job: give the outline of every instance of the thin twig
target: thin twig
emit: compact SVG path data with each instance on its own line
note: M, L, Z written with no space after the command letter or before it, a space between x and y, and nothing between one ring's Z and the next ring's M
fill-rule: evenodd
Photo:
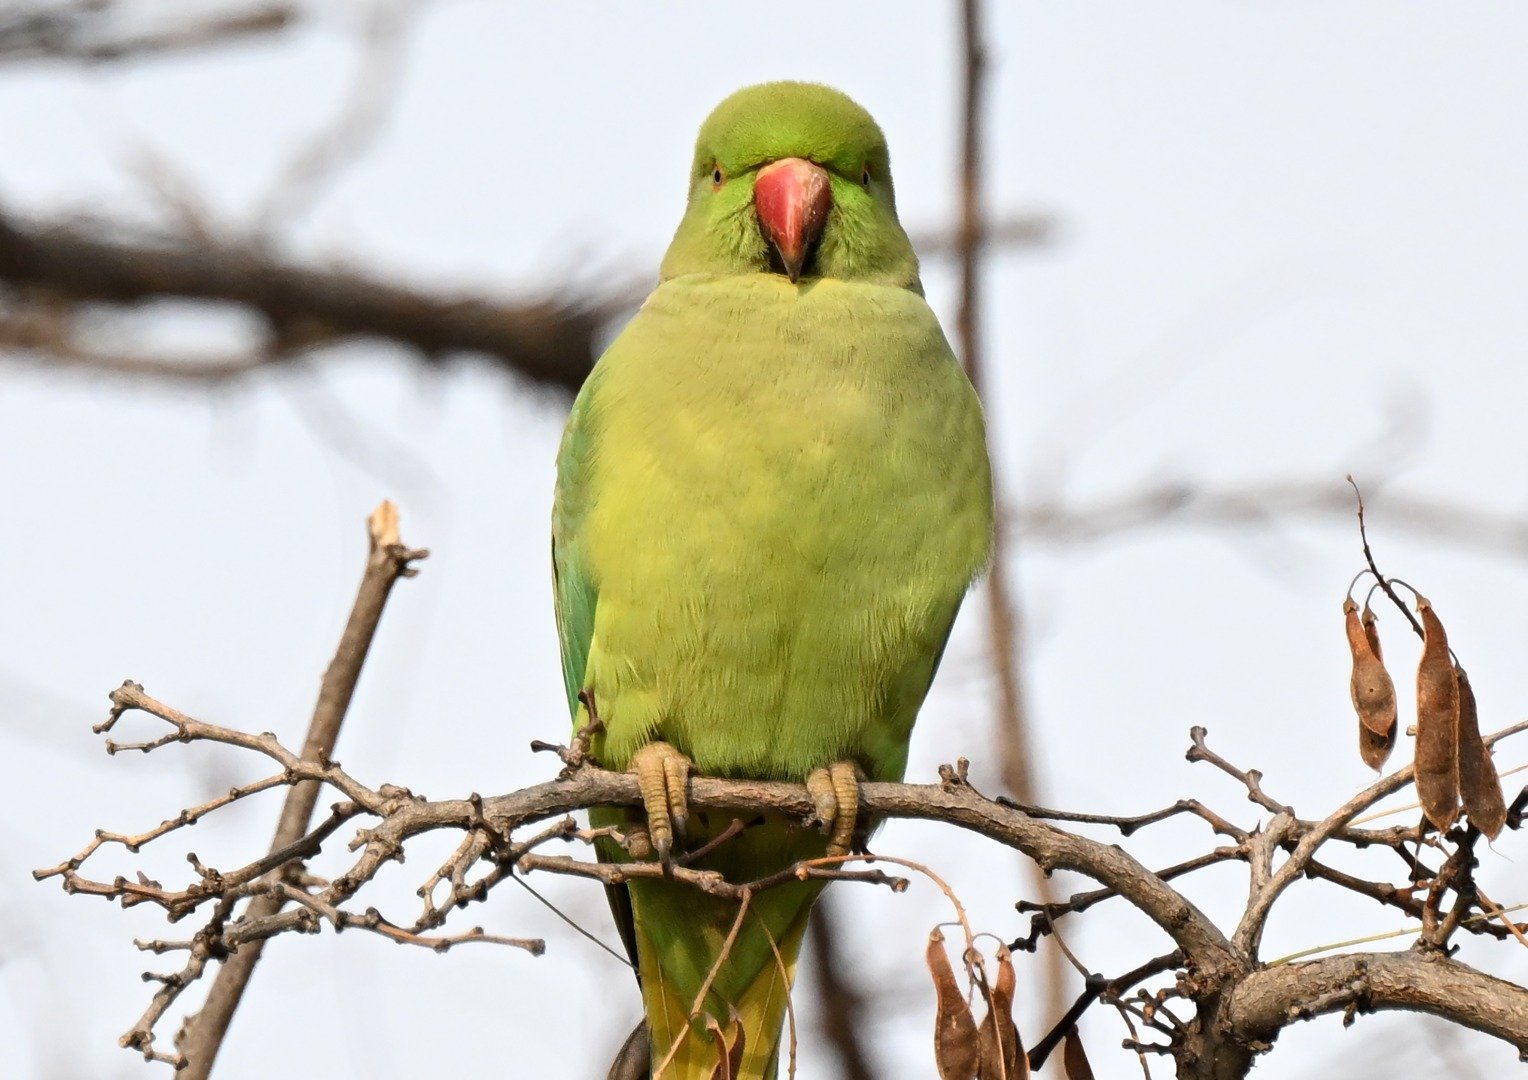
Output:
M787 1076L788 1080L795 1080L797 1065L798 1037L796 1012L791 996L787 993L785 1002L788 1040L788 1063ZM754 916L770 946L782 985L790 985L791 973L784 961L776 940L768 925L756 911Z
M1206 742L1207 730L1200 725L1191 728L1191 748L1185 753L1186 760L1193 762L1206 761L1240 782L1247 788L1248 799L1275 814L1293 815L1292 809L1268 796L1261 788L1262 774L1256 769L1241 770L1210 749Z
M1309 862L1322 844L1335 833L1349 824L1354 817L1380 800L1413 782L1413 766L1408 766L1380 779L1353 797L1301 837L1295 849L1248 906L1232 940L1249 955L1255 955L1271 907L1283 890L1305 871ZM1486 737L1483 741L1489 746L1502 739L1528 729L1528 719Z
M1052 1051L1076 1025L1084 1012L1097 1000L1114 998L1148 978L1182 966L1184 959L1182 952L1176 950L1147 961L1127 973L1108 980L1090 973L1079 963L1077 967L1085 976L1086 988L1049 1032L1030 1049L1027 1056L1030 1069L1035 1070L1042 1068Z
M1031 913L1035 915L1029 935L1009 943L1010 948L1016 951L1033 952L1038 939L1049 932L1052 920L1066 914L1079 914L1099 903L1120 895L1114 888L1103 888L1076 893L1066 900L1050 902L1018 901L1014 908L1021 913ZM1156 876L1165 882L1223 862L1246 858L1245 851L1236 847L1222 847L1198 856L1185 860L1156 872Z
M654 1071L653 1080L661 1080L663 1073L676 1056L688 1033L689 1023L701 1014L705 1000L721 968L729 958L743 924L749 911L753 893L745 889L740 895L738 912L717 956L697 993L685 1022L670 1046L667 1053Z
M1422 933L1425 928L1421 924L1379 933L1313 946L1267 961L1265 966L1272 967L1287 964L1316 954L1389 939ZM1464 922L1477 923L1497 918L1505 913L1528 909L1528 901L1468 917Z
M1353 819L1352 825L1358 825L1402 813L1419 811L1422 805L1418 800L1365 814ZM1528 770L1528 763L1524 763L1505 770L1499 773L1499 780Z
M1363 554L1367 565L1381 589L1397 608L1405 617L1419 639L1426 639L1423 629L1408 607L1396 593L1389 579L1378 570L1366 532L1365 507L1361 491L1351 475L1347 475L1346 479L1353 489L1357 504L1356 510Z
M1117 828L1122 836L1129 836L1139 829L1184 814L1191 814L1202 818L1217 832L1238 840L1244 840L1247 835L1246 831L1232 824L1209 809L1196 799L1181 799L1162 809L1136 815L1109 815L1057 810L1045 807L1025 805L1004 796L997 796L997 802L1018 809L1035 818L1073 823L1107 825Z
M830 860L812 859L799 861L758 879L741 884L730 882L719 871L699 870L674 864L641 861L602 863L568 857L530 853L519 857L514 866L520 872L540 871L594 879L611 886L624 884L633 880L665 879L682 883L719 898L736 900L795 880L855 881L886 886L897 892L905 891L907 881L873 869L860 871L846 870L823 864Z
M398 579L416 574L413 564L429 553L406 547L399 538L397 509L385 500L368 520L369 551L362 581L335 655L326 672L304 744L302 760L328 764L389 595ZM207 1080L229 1026L263 950L264 939L255 940L223 962L202 1009L187 1022L176 1042L186 1062L182 1080ZM300 840L307 831L321 785L315 780L296 783L289 791L272 844L272 852L279 852ZM265 895L252 900L245 917L253 921L277 915L283 903L278 896Z

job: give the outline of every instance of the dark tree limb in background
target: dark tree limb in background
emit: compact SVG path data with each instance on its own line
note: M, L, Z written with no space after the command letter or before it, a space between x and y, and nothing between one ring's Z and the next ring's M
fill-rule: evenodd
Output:
M872 1012L867 1007L866 995L848 976L852 966L844 952L832 896L823 896L813 908L807 939L812 949L813 965L820 987L817 1005L817 1019L837 1059L843 1080L875 1080L876 1074L862 1034Z
M957 318L957 336L965 369L980 396L987 392L983 351L981 308L982 298L980 256L985 244L985 219L982 201L982 140L986 57L981 31L981 7L978 0L962 0L962 98L959 249L960 303ZM1007 531L1001 489L994 476L995 523L991 563L986 580L991 658L998 684L1000 728L997 736L1004 781L1016 798L1026 802L1036 801L1019 656L1019 610L1009 582ZM991 444L993 417L988 416L988 437Z
M259 314L270 330L269 354L218 368L217 364L184 367L174 361L143 358L121 365L127 374L203 380L242 374L300 349L360 336L384 338L416 350L428 361L467 351L497 358L509 369L531 381L574 392L595 360L596 336L612 313L591 302L540 300L501 302L477 297L436 295L340 269L321 269L284 262L251 244L239 245L204 239L115 237L74 224L23 224L0 215L0 279L23 299L60 314L51 339L38 331L32 341L13 333L1 344L45 350L68 341L64 307L73 304L131 305L158 298L233 303ZM75 361L109 369L114 358L77 349Z
M957 333L963 363L974 387L985 401L988 396L982 334L982 254L986 246L987 222L983 199L986 56L980 0L961 0L961 140L959 177L960 209L958 256L960 287ZM1022 612L1000 468L1000 455L993 453L994 523L991 558L984 587L987 601L988 652L997 687L996 745L1003 784L1020 802L1033 803L1040 797L1035 781L1034 756L1024 689L1021 649ZM1064 1000L1065 961L1058 950L1047 952L1047 1005L1055 1012ZM1033 885L1044 901L1052 900L1053 887L1047 876L1036 875ZM995 445L991 412L987 416L989 449Z
M399 579L417 574L413 563L428 556L426 551L410 549L400 541L397 507L385 500L368 520L369 551L362 580L336 652L324 676L300 759L324 765L329 762L392 587ZM264 947L265 939L254 939L231 954L222 964L201 1011L188 1018L176 1040L178 1050L186 1063L181 1075L188 1080L206 1080ZM317 778L295 782L289 789L271 847L272 854L283 853L307 834L322 784ZM289 897L275 890L253 898L241 917L257 921L275 916Z
M178 13L173 20L159 19L160 25L130 26L132 5L102 0L73 0L67 3L13 4L0 13L0 64L56 61L72 63L101 64L228 45L252 38L269 36L295 25L299 14L296 4L262 3L243 9L201 16Z
M60 365L144 379L208 382L240 377L265 367L292 362L314 348L360 337L382 339L413 350L428 364L466 353L486 356L526 381L575 394L596 359L599 343L614 321L635 307L646 289L635 281L596 296L568 286L563 297L498 298L424 290L344 268L304 265L280 258L262 244L203 234L152 237L118 225L72 221L25 221L0 210L0 349L32 352ZM76 324L82 309L131 306L154 300L179 300L230 305L256 314L267 329L267 340L251 353L189 361L145 355L122 355L95 348ZM1018 215L1003 222L994 242L1016 245L1045 244L1051 232L1048 217ZM925 253L937 256L949 250L949 238L933 234L922 241Z

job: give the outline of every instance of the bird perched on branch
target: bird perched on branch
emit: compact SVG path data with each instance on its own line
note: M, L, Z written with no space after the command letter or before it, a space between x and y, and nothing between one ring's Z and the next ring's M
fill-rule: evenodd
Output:
M865 835L856 815L859 779L900 780L916 715L929 688L963 597L988 557L992 513L990 476L980 404L923 296L915 255L896 214L886 140L870 114L841 93L820 85L780 82L743 89L722 102L701 127L689 176L688 204L651 295L597 364L574 404L560 450L552 533L556 611L570 710L599 762L638 774L645 812L594 811L594 824L618 825L625 841L600 840L601 860L674 859L720 836L731 817L687 812L685 787L692 769L701 774L805 782L817 805L820 830L783 818L748 823L690 864L746 884L801 860L845 853ZM759 891L744 904L673 880L645 878L612 888L612 904L639 974L646 1016L611 1075L675 1080L767 1080L777 1075L783 1015L808 914L823 882L795 881Z

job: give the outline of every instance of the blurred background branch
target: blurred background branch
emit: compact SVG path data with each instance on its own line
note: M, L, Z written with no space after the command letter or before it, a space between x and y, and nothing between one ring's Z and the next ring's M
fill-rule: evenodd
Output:
M1137 488L1110 497L1072 500L1054 497L1028 500L1008 517L1023 536L1039 544L1069 546L1115 542L1141 531L1184 526L1210 530L1244 529L1302 520L1330 523L1350 520L1354 513L1352 488L1340 478L1313 477L1278 479L1251 477L1231 483L1183 478L1147 481ZM1383 477L1368 477L1364 488L1373 495L1383 492L1387 528L1412 532L1423 538L1464 550L1511 559L1528 559L1528 512L1510 513L1438 495L1419 495L1390 489Z
M409 349L428 367L467 353L487 357L509 373L572 397L592 366L600 344L646 293L635 273L627 283L597 294L572 284L548 290L544 296L512 297L443 293L369 275L335 258L328 267L297 263L272 254L266 243L216 236L205 225L199 235L148 234L116 223L74 220L25 221L0 211L0 347L28 355L33 363L53 363L109 375L177 382L217 382L291 361L317 347L360 337L382 339ZM120 309L156 301L183 301L234 308L257 318L264 337L245 353L193 358L119 353L103 344L113 338L110 316ZM1021 247L1045 243L1051 234L1049 218L1037 215L1008 218L1000 242ZM933 234L923 248L936 257L950 252L948 239Z
M572 394L594 362L597 336L612 313L599 300L572 298L498 301L476 296L434 294L348 270L295 265L269 255L259 245L211 239L126 237L108 226L55 223L22 224L0 216L0 280L10 287L0 311L0 338L39 357L113 374L184 381L224 379L288 360L294 351L361 336L384 338L410 348L428 365L465 352L491 357L510 372ZM187 363L169 358L115 355L90 343L89 323L103 305L122 306L167 299L238 305L260 317L268 336L251 355Z
M274 35L291 27L301 15L297 4L263 3L203 15L181 9L166 13L162 4L156 19L148 4L103 0L66 0L54 3L12 3L0 9L0 65L44 61L91 64L103 64L237 44L250 39Z
M984 347L983 300L985 273L982 258L988 247L984 176L986 166L988 49L984 36L982 4L977 0L960 0L960 153L958 172L960 219L957 244L960 299L956 320L958 350L972 383L985 402L990 399ZM981 589L986 601L988 656L996 687L995 742L1003 786L1022 803L1037 803L1043 796L1036 780L1038 771L1023 673L1022 604L1007 509L1009 502L1001 454L991 452L995 517L989 566ZM1066 964L1058 949L1045 951L1046 975L1045 1010L1058 1015L1065 993ZM1048 873L1026 861L1032 887L1046 902L1053 899L1055 890ZM987 414L988 449L995 449L1001 420L990 408Z

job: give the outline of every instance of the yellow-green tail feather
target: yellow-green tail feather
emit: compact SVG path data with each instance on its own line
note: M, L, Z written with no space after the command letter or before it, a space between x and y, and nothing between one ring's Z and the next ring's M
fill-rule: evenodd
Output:
M798 891L793 912L777 904L754 906L768 894L753 898L745 911L742 903L699 894L692 886L642 881L633 890L633 906L644 1002L653 1054L652 1075L655 1080L716 1080L729 1074L719 1068L723 1055L716 1028L730 1048L742 1037L741 1061L732 1080L773 1080L782 1056L783 1028L798 955L816 887ZM715 948L710 967L695 986L693 957ZM769 927L783 915L790 916L779 933ZM709 977L709 986L698 1012L694 1005ZM685 910L672 911L675 902Z
M628 927L627 943L637 963L651 1048L651 1080L773 1080L783 1059L782 1032L797 960L811 907L824 885L821 881L788 881L750 894L746 900L708 893L688 882L641 877L627 882L617 918ZM739 886L802 860L822 856L826 841L822 834L773 817L757 820L688 867L717 873ZM691 818L688 845L693 851L730 826L731 819L701 811ZM739 1030L744 1044L735 1073L716 1069L723 1056L714 1027L719 1028L728 1047L735 1046ZM596 841L602 861L625 861L630 857L608 840ZM590 813L595 824L614 824L625 812L599 808Z

